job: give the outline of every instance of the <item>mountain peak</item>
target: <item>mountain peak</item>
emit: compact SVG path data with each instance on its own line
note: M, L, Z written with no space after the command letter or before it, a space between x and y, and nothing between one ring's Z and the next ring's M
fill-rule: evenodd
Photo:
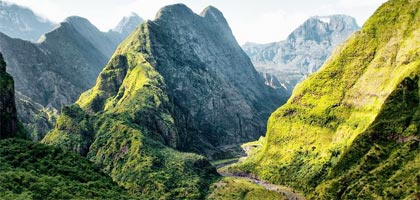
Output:
M211 15L216 18L216 17L220 17L221 15L223 18L223 14L220 10L213 6L209 6L205 8L200 15L204 17L209 16L207 15Z
M128 36L131 32L133 30L138 26L144 21L137 13L133 12L132 12L127 16L123 17L123 18L118 24L115 28L112 29L113 33L114 32L120 33L124 35L124 37Z
M68 23L78 28L84 28L88 27L97 29L88 19L78 16L69 16L71 17L67 17L62 23Z
M64 22L82 21L88 21L87 19L79 16L70 16L66 18L65 17Z
M337 35L343 35L342 32L353 32L361 28L357 24L356 19L350 16L344 15L331 15L329 16L316 16L312 17L307 20L291 34L289 35L288 40L297 41L301 41L312 40L318 42L324 41L332 36ZM331 41L334 43L343 39L341 38L336 39L336 41Z
M335 14L337 15L318 16L311 17L311 18L306 21L317 21L320 23L324 23L329 25L333 27L339 24L346 27L346 28L355 29L360 29L359 25L357 23L355 18L347 15L341 14Z
M169 5L164 7L160 9L156 15L156 20L168 19L169 20L177 18L180 19L178 18L190 17L194 15L194 12L188 7L184 4L172 4L174 5Z
M258 44L247 43L242 47L251 58L255 66L259 71L272 74L283 84L287 86L288 92L292 91L296 84L303 80L310 74L318 70L333 51L337 45L345 41L351 34L360 29L354 18L346 15L331 15L327 16L314 16L309 18L300 26L292 32L286 40L274 43Z
M209 6L205 8L200 15L204 18L208 20L216 22L226 24L227 26L227 22L222 12L216 8L212 6Z
M82 17L76 16L69 16L71 17L67 17L60 25L61 26L66 23L70 24L73 28L74 26L74 30L87 37L87 38L91 38L93 42L94 39L92 35L92 33L101 33L101 31L87 19Z

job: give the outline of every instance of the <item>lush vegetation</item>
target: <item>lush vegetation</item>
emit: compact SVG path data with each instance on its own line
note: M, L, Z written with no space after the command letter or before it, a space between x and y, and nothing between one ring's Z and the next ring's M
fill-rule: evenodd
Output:
M419 125L415 122L418 97L418 88L405 89L409 81L416 86L420 68L420 12L420 0L389 0L367 21L361 31L352 36L343 46L339 48L318 73L311 76L297 87L288 103L273 113L269 121L266 141L263 149L254 156L232 169L252 173L261 178L278 184L289 185L304 191L314 198L318 197L344 199L385 197L390 198L413 198L418 192L419 159L418 155Z
M214 200L277 200L286 199L282 195L276 192L267 190L263 187L256 184L248 180L240 178L235 178L225 177L211 186L210 193L207 197L207 199Z
M419 88L419 79L413 80L406 78L388 98L376 119L368 129L358 136L339 161L332 169L324 181L318 188L314 195L328 199L337 196L352 199L375 199L382 197L389 199L407 198L407 199L419 197L420 193L420 144L419 123L420 119Z
M201 199L205 197L209 187L218 176L216 170L204 157L189 153L182 153L173 149L179 142L181 135L175 128L175 122L170 113L171 108L162 76L149 64L154 61L144 52L149 51L150 46L147 33L148 25L143 23L126 41L122 43L113 57L98 78L97 83L93 88L82 95L75 105L64 108L53 131L44 138L43 142L49 144L65 148L86 156L92 161L97 164L120 185L142 199Z
M3 199L133 199L133 196L129 196L127 191L123 189L113 182L111 178L105 174L96 166L86 159L76 154L67 152L59 148L50 147L45 145L17 139L0 140L0 198Z

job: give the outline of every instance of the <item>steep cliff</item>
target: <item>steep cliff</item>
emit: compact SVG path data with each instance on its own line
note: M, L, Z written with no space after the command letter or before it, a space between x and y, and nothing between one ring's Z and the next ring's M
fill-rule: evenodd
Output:
M367 21L362 30L353 36L339 49L333 55L320 71L298 85L288 103L273 113L269 121L266 144L261 152L241 165L239 169L253 173L262 178L276 183L289 184L306 192L311 198L332 199L415 199L419 197L420 174L419 94L420 56L420 17L419 12L420 0L390 0L379 8L373 16Z
M6 63L4 62L2 54L0 54L0 139L8 138L13 137L17 134L18 130L18 124L15 104L14 89L14 84L13 79L6 71Z
M156 20L148 25L151 49L148 53L156 60L155 68L164 78L169 96L176 108L173 113L179 132L187 134L188 138L181 140L179 149L190 150L203 153L210 157L228 156L225 152L217 153L218 149L224 146L237 144L257 138L265 132L265 121L275 106L283 103L285 99L280 96L276 91L266 87L247 56L238 45L222 13L213 7L209 7L202 12L200 17L189 10L181 6L176 6L163 9L158 13Z

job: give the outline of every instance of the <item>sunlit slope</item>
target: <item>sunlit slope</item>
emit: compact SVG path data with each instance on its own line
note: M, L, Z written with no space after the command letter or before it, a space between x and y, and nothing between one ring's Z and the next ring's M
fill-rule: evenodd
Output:
M391 195L395 188L386 193L385 182L390 181L404 188L402 195L413 195L416 189L415 177L420 174L417 166L420 166L418 155L419 151L418 142L419 138L417 117L418 96L418 79L420 64L420 17L419 12L420 0L390 0L378 9L361 30L352 36L343 46L339 48L319 72L311 76L297 87L288 103L273 113L269 120L266 143L263 150L256 156L248 160L240 167L272 182L292 185L309 193L313 193L313 188L319 186L316 195L332 195L332 198L363 198L363 194L371 197ZM407 155L401 160L392 160L398 153ZM340 189L336 190L338 186L333 184L341 184Z

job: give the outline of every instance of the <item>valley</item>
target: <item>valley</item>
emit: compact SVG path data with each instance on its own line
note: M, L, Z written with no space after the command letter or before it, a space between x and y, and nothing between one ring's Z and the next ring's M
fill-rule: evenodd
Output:
M180 0L168 5L164 2L118 2L93 0L89 2L63 0L38 3L13 0L0 1L0 199L61 199L222 200L387 199L420 199L420 0L382 0L367 3L338 1L333 3L307 1L297 2L244 2L238 7L234 1L221 3L211 0L216 6ZM274 33L278 34L277 40L268 36ZM246 42L250 38L258 42Z
M247 182L261 186L267 190L268 191L272 191L277 193L281 195L284 199L289 200L304 200L305 198L303 195L297 192L293 189L289 187L281 185L277 185L262 181L256 178L249 174L241 172L239 173L233 173L229 172L229 168L242 160L246 159L248 157L242 157L240 158L234 158L220 161L216 161L212 164L216 167L219 174L224 177L231 178L232 180L247 181ZM216 184L223 184L223 181L220 181L220 182ZM208 195L212 197L212 194Z

